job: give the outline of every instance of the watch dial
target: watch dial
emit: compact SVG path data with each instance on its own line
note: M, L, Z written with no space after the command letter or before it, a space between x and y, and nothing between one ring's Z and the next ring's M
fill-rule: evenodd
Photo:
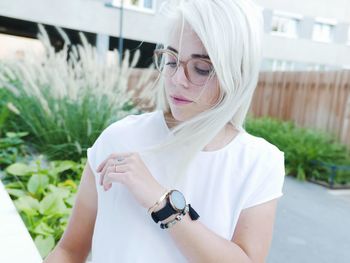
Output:
M175 208L179 210L183 210L185 208L186 204L185 198L184 197L182 193L176 190L172 192L170 196L171 200L171 202Z

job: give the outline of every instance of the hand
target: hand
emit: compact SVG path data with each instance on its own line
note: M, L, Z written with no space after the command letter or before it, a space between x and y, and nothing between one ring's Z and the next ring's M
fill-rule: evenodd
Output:
M103 186L105 191L109 190L115 182L124 184L140 204L147 209L154 205L167 189L160 185L151 174L138 153L112 153L97 167L96 172L100 173L100 179L99 183Z

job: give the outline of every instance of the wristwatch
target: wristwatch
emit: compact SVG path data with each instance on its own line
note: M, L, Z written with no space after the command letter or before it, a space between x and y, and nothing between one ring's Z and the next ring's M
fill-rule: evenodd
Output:
M184 196L180 191L176 190L170 190L166 197L166 203L165 207L164 207L158 211L154 212L151 213L152 219L157 223L164 220L173 215L181 213L185 210L186 206L186 201ZM189 210L189 213L192 220L196 220L200 217L199 216L195 210L189 204L188 206Z

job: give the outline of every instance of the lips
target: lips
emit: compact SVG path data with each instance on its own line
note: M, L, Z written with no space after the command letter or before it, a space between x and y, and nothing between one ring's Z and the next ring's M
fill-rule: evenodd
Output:
M189 100L186 98L182 96L176 95L174 95L170 97L172 97L172 98L178 101L188 102L192 102L193 101Z

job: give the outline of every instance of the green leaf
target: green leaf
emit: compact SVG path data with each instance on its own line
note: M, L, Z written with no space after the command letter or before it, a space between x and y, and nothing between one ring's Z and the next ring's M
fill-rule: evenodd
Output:
M71 169L75 166L75 162L67 160L63 161L59 161L55 162L55 166L56 165L52 170L52 173L57 174L62 173L64 171Z
M22 211L27 214L30 215L36 215L40 207L39 201L30 196L23 196L14 201L14 203L18 210Z
M72 208L73 206L74 205L76 196L75 195L71 195L71 196L65 199L66 203L70 205Z
M22 190L18 189L14 189L8 188L6 189L7 191L10 195L18 198L26 195L26 192Z
M6 168L5 171L10 174L17 176L25 176L29 174L33 171L33 168L32 168L27 165L23 163L14 163Z
M69 179L66 180L66 181L62 183L58 183L58 186L61 186L66 187L66 186L70 187L74 189L77 189L77 185L73 180Z
M51 193L47 195L46 195L44 199L40 202L40 213L46 215L63 214L67 213L67 208L63 200L62 196L56 193Z
M8 189L12 188L10 189L22 189L22 185L20 181L16 181L11 183L6 184L6 188Z
M6 132L6 136L10 138L22 137L27 135L30 133L26 132L16 132L18 133L12 132Z
M46 223L42 221L35 227L34 232L39 235L48 236L52 234L54 234L54 229L53 229L46 224Z
M53 236L49 235L51 236L44 237L40 235L38 235L34 240L37 247L39 251L42 258L45 258L51 251L54 247L55 243Z
M35 194L39 191L37 190L43 189L48 185L49 181L49 177L43 174L33 174L29 180L27 185L28 191L32 193L33 194Z
M62 199L67 198L70 194L70 190L66 188L62 187L57 187L51 184L51 185L48 186L48 189L53 193L59 195Z

